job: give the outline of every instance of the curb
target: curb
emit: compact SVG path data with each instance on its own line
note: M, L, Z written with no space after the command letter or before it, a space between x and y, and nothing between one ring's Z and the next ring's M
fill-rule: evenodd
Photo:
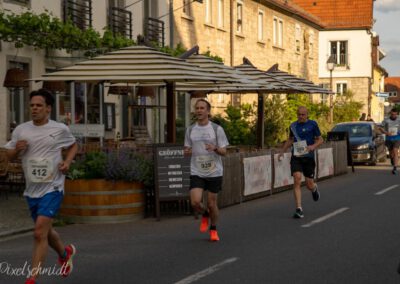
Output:
M0 232L0 238L3 238L17 235L29 232L34 230L34 227L32 226L28 226L30 227L26 227L18 229L10 230L2 232Z

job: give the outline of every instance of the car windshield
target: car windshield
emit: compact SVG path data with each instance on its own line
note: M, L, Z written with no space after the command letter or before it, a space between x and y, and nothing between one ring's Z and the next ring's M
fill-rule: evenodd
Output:
M362 124L340 124L342 125L337 125L334 127L332 131L346 131L348 132L350 137L366 137L371 136L371 129L370 125Z

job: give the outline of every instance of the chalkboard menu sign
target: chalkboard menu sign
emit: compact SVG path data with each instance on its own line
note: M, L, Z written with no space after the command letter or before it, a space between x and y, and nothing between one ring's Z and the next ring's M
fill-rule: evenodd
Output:
M348 132L344 131L335 131L333 132L328 132L327 135L327 141L346 141L347 147L347 158L348 166L351 166L352 168L352 172L354 172L354 165L352 157L351 148L349 140L349 136Z
M160 200L170 200L189 199L190 174L190 156L184 156L184 147L175 145L169 146L164 144L164 145L155 145L155 174L156 196L157 216L159 219L159 204Z

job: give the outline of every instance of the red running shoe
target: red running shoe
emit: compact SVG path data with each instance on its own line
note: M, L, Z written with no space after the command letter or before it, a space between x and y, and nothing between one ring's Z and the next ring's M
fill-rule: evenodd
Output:
M65 247L66 254L66 257L64 258L59 257L58 261L62 267L61 271L61 275L64 277L66 277L72 272L73 268L73 258L76 253L76 248L74 247L75 246L71 244Z
M25 284L36 284L37 283L35 279L33 278L28 278L25 282Z
M210 241L215 242L220 240L218 235L217 230L210 230Z
M202 216L201 221L200 228L200 232L204 233L207 232L207 231L209 227L209 217Z

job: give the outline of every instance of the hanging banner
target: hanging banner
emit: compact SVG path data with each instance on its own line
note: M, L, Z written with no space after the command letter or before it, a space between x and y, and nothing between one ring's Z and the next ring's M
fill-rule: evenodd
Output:
M271 190L272 182L272 174L271 155L264 155L266 156L249 157L243 159L244 179L244 195L246 196L257 193L266 191Z
M280 162L278 159L278 154L274 155L275 176L274 183L274 188L277 188L286 186L290 185L294 183L293 178L291 175L290 163L291 157L291 153L284 153L284 154L282 158Z
M318 178L329 176L332 176L334 173L333 152L333 148L326 148L324 149L318 149Z

